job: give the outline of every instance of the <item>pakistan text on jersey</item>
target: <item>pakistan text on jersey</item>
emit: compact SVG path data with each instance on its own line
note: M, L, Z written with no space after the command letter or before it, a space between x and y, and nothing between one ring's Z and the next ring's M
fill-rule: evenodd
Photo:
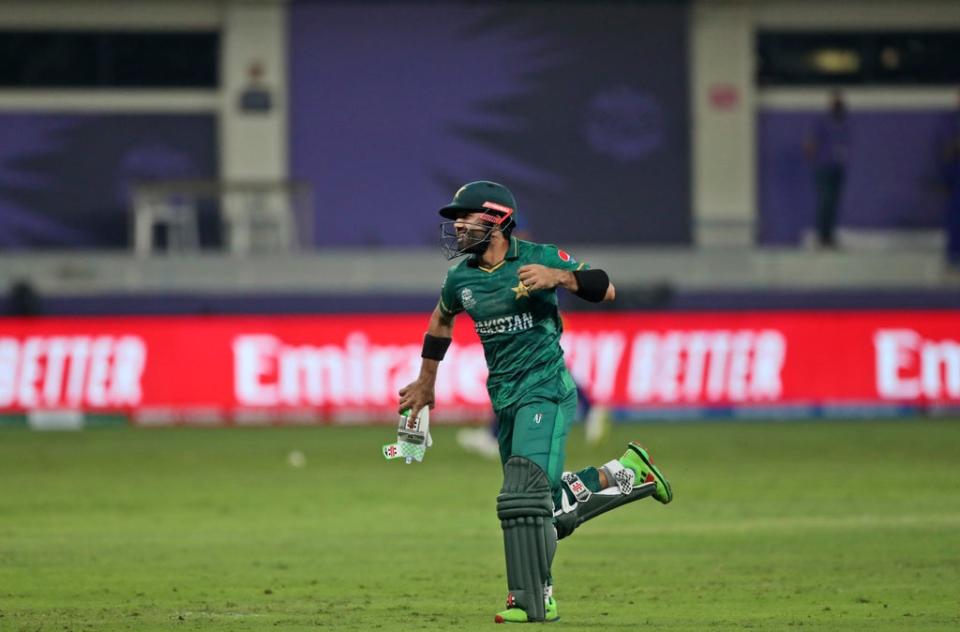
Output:
M532 314L529 311L521 314L499 317L475 322L475 329L478 335L486 335L502 333L513 333L527 330L533 327L534 321Z

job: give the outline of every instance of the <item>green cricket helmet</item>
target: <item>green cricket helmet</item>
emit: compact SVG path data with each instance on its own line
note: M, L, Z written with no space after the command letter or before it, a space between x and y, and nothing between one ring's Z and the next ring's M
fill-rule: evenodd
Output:
M467 254L483 255L488 246L494 230L501 230L508 238L515 225L516 202L512 193L503 185L488 181L476 181L465 184L455 193L452 202L439 210L440 215L449 221L441 223L441 247L449 260ZM458 234L455 221L470 213L481 213L476 222L466 225Z

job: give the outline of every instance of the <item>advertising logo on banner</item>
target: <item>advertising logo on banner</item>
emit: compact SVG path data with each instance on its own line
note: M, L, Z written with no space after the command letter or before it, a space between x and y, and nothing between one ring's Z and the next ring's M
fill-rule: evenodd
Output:
M393 418L399 389L417 376L425 315L330 316L0 319L0 412L7 414L47 410L112 411L122 413L141 423L204 423L361 422ZM562 342L570 371L594 401L626 411L654 416L675 411L772 411L802 408L842 410L897 407L913 410L960 405L960 312L867 312L662 313L569 314ZM489 413L484 352L473 330L462 322L437 378L437 419L485 418Z
M874 335L877 392L881 399L912 400L923 398L934 401L945 399L960 400L960 334L954 339L941 339L927 338L915 329L878 329Z
M118 408L135 407L141 404L143 397L141 382L147 359L147 345L143 339L134 335L113 336L107 335L32 335L21 338L0 337L0 408L28 409L35 408Z

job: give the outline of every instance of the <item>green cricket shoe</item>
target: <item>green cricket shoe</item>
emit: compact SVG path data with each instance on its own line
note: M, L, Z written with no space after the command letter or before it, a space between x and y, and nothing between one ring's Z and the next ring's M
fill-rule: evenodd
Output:
M529 622L527 614L522 608L508 605L507 609L495 615L495 623L525 623ZM552 596L545 599L545 617L544 622L551 622L559 620L558 610L556 601ZM511 602L508 596L508 604Z
M629 442L627 450L619 460L621 464L635 472L637 481L643 484L652 482L656 484L653 496L656 500L664 504L670 503L674 497L670 483L654 463L652 459L643 447L638 442Z
M550 622L558 620L560 618L556 601L552 596L545 600L545 622Z

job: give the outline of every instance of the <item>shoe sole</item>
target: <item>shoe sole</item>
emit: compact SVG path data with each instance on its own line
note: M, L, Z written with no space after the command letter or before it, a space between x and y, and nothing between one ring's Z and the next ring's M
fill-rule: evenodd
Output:
M494 623L498 624L532 623L529 621L522 622L508 621L506 620L499 614L495 616ZM546 619L541 623L551 623L561 620L559 615L554 618L550 619Z
M654 493L654 498L663 504L667 504L671 502L673 498L672 488L669 482L659 469L658 467L653 464L649 456L643 448L632 442L628 444L628 448L635 453L654 474L658 480L662 483L667 493L667 498L664 500L658 497Z

